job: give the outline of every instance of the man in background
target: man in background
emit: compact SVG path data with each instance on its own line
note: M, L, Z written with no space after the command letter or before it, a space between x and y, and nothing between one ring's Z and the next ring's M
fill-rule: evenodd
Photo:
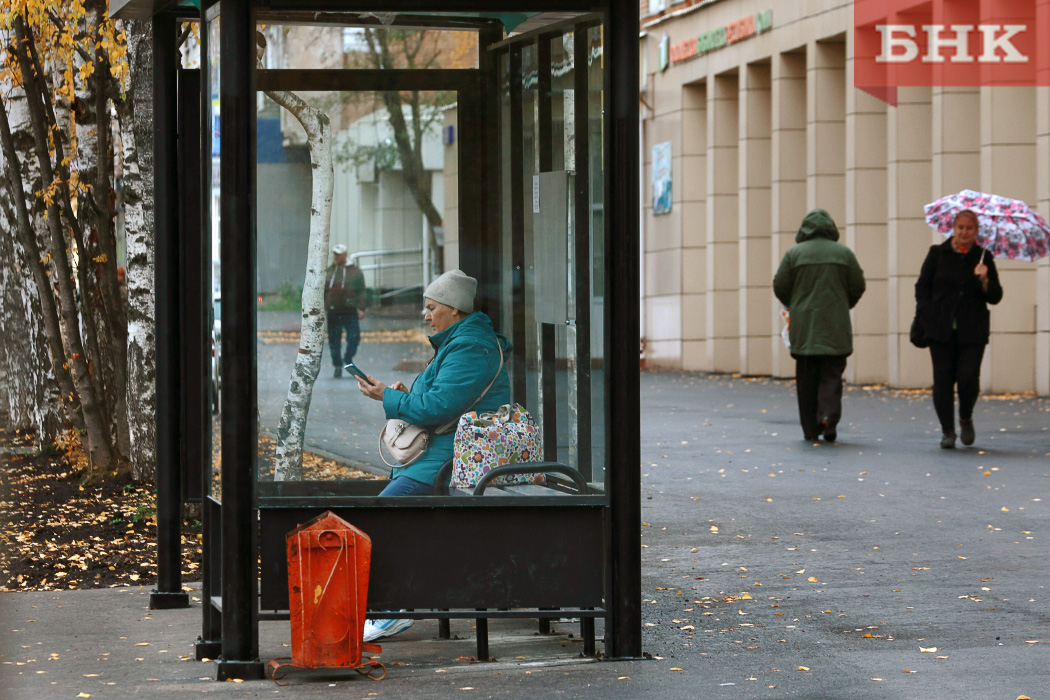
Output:
M360 342L360 331L359 320L364 317L367 300L366 286L362 271L347 259L347 245L337 244L332 247L333 264L328 267L326 275L325 298L325 306L327 315L329 343L335 378L341 378L343 366L353 361ZM343 336L345 332L346 338L345 352L343 348Z
M827 443L837 440L837 425L841 419L842 379L848 356L853 353L850 313L866 289L863 273L853 252L838 242L839 232L830 215L824 209L814 209L805 217L796 237L796 244L787 251L774 278L773 285L775 295L790 312L789 338L791 355L796 359L796 381L800 420L805 440L813 442L822 434Z

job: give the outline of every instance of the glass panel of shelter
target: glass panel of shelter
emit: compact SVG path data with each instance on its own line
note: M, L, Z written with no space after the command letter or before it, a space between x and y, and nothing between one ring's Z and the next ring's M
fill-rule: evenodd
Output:
M211 451L212 461L206 494L221 500L221 487L220 476L221 458L221 310L219 252L221 211L218 202L220 188L219 149L220 88L219 77L219 38L220 20L217 5L208 14L204 41L206 53L206 74L207 96L205 108L205 123L210 135L203 143L203 161L208 164L205 188L207 205L206 220L210 221L211 269L211 294L213 302L211 306L211 337L212 361L210 366L209 391L212 412L211 431Z
M600 26L577 26L571 31L542 36L527 45L512 45L500 58L501 256L505 277L512 282L503 294L504 317L516 324L508 333L525 346L524 379L516 378L515 387L523 387L528 406L545 430L545 458L576 467L595 488L602 488L605 480L604 321L604 164L602 31ZM515 283L523 286L523 311L514 315L514 305L519 303L512 288Z
M505 45L499 58L499 174L483 186L500 186L501 331L515 342L520 361L511 361L513 399L526 405L545 429L546 459L576 467L596 489L603 489L605 444L603 267L604 217L602 27L591 22L526 43ZM459 257L456 226L438 227L427 246L424 219L399 175L390 132L380 117L381 94L352 91L301 94L324 110L333 124L336 192L326 264L332 263L331 247L342 241L365 276L370 310L361 325L364 338L354 362L389 383L399 379L409 384L432 354L419 320L421 287L438 271L455 267ZM260 434L258 479L274 480L276 442L299 341L299 299L304 276L311 189L310 169L302 131L290 114L260 92L257 108L257 278L259 298L257 355ZM376 446L382 406L361 396L347 374L337 381L327 336L306 427L303 481L370 481L384 471ZM459 196L470 188L459 186L455 169L440 159L456 153L458 127L480 126L456 123L454 95L424 93L422 103L431 108L424 154L435 153L439 164L431 168L433 201L456 209L473 205ZM218 18L209 22L209 81L215 148L212 161L218 163ZM213 256L218 259L218 166L211 179ZM309 28L271 25L263 29L267 37L295 37L299 45ZM213 428L215 478L211 495L218 497L219 416ZM356 30L332 25L344 48L360 38ZM282 66L271 50L276 42L271 38L264 66ZM516 225L512 200L520 197L520 224ZM586 73L577 77L581 49L586 58ZM409 313L390 313L399 298ZM213 287L218 290L220 270L216 264ZM561 202L553 217L547 202ZM513 64L520 66L516 81L511 76ZM587 153L586 163L577 161L577 153ZM514 181L522 188L511 197Z

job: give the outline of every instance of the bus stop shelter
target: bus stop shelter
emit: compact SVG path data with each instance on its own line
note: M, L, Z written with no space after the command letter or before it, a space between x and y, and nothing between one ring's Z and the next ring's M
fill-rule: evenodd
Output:
M287 619L288 597L284 535L328 509L368 533L374 542L369 607L374 610L409 609L416 618L544 617L544 611L580 618L593 639L595 619L604 620L604 649L586 648L611 658L641 657L638 349L639 259L638 5L624 0L503 2L488 0L390 0L380 5L342 0L109 0L112 17L151 19L154 37L154 134L158 407L158 586L151 596L152 607L186 607L180 576L180 509L185 501L200 501L204 526L202 629L196 656L217 659L217 679L262 677L258 638L259 621ZM514 345L508 360L513 400L527 407L543 426L545 458L577 472L587 489L503 497L448 495L379 499L383 482L357 478L278 480L262 459L259 388L267 370L260 362L258 294L261 239L272 240L273 218L259 214L270 200L291 195L263 177L259 141L267 91L326 96L336 120L360 94L437 92L446 162L441 178L446 212L440 243L446 267L458 267L479 280L476 305ZM318 67L289 53L276 65L257 59L257 30L282 36L335 26L349 42L366 29L468 33L469 56L453 67ZM200 69L181 68L175 46L182 21L199 24ZM214 314L222 316L218 348L212 348ZM449 542L468 556L450 556Z

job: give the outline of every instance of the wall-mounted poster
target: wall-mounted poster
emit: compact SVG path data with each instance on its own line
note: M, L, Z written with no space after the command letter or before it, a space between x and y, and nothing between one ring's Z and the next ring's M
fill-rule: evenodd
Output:
M672 207L672 142L664 142L653 146L652 153L652 203L654 215L670 214Z

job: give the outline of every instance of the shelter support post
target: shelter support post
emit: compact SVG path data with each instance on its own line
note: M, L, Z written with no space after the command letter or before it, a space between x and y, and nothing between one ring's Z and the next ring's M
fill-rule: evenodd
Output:
M176 21L171 15L161 14L152 19L154 80L153 85L154 112L153 135L154 161L155 270L156 382L156 476L157 498L157 589L150 592L149 608L154 609L186 608L189 604L188 595L181 587L181 453L180 429L181 411L180 377L181 373L179 307L179 241L177 159L177 89L175 55Z
M606 151L612 154L613 176L606 179L607 235L612 239L606 247L609 278L616 282L608 285L605 327L611 329L611 341L607 349L608 375L618 380L607 383L607 407L610 508L609 618L606 635L607 654L616 659L641 657L641 558L639 542L640 522L640 397L637 346L640 335L637 314L639 271L637 256L639 211L638 174L638 98L639 72L637 53L629 48L637 45L638 5L631 0L612 0L606 32L607 59L605 77L606 103L613 113ZM614 323L610 316L613 309L619 310Z
M222 337L221 505L222 567L222 655L217 665L217 680L262 678L265 670L258 653L257 563L257 530L255 506L256 453L258 442L256 365L242 360L254 357L256 337L255 291L256 263L256 235L254 223L255 91L254 81L255 27L253 4L250 0L223 0L221 7L220 46L220 223L221 299L224 330Z

